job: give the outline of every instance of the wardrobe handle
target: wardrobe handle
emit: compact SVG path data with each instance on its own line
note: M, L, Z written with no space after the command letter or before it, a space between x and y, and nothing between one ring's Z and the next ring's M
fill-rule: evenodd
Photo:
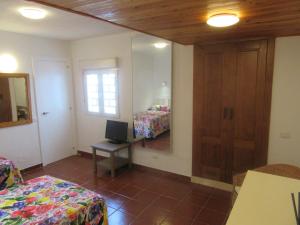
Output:
M229 119L232 120L234 116L234 109L232 108L230 108L230 114Z
M227 119L228 115L228 113L229 109L226 107L224 107L223 114L223 119Z

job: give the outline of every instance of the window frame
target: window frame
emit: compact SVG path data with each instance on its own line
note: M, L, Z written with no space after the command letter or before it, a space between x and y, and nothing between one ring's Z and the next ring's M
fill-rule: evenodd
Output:
M89 115L91 115L106 118L114 118L119 119L120 117L120 113L119 92L119 82L118 69L116 68L93 68L89 69L85 69L82 71L83 81L84 100L84 104L85 112ZM104 110L103 87L103 75L106 71L110 71L109 72L113 71L115 73L115 77L116 97L116 114L113 114L105 113ZM88 97L87 82L87 78L88 72L93 72L97 74L98 78L101 76L102 79L100 79L99 86L101 81L102 86L100 90L98 90L99 93L102 88L102 92L98 95L103 97L99 98L99 112L93 112L89 111L88 106Z

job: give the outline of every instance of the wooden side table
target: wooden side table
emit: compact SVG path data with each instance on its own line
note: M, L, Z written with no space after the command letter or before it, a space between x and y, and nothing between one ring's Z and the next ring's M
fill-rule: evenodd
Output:
M93 150L93 155L94 173L97 173L97 167L96 150L100 151L105 152L110 154L110 158L104 159L98 162L99 165L111 171L111 177L115 177L116 172L115 174L116 169L117 169L128 164L130 169L132 166L132 156L131 143L114 144L107 141L102 141L102 142L95 144L91 146ZM116 153L123 149L127 149L128 151L128 158L120 157L116 156Z

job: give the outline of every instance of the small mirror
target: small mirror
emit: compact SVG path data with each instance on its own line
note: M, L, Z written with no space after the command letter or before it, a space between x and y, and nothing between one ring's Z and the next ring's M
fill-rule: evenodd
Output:
M143 139L144 147L150 149L161 151L171 151L171 136L172 128L171 123L172 113L172 95L172 43L166 40L143 34L139 34L133 37L132 42L133 79L133 128L136 139Z
M29 74L12 74L0 73L0 128L20 125L27 124L32 122L31 106L30 101L30 97Z

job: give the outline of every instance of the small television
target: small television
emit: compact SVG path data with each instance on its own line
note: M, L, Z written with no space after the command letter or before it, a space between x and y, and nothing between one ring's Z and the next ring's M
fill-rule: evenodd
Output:
M127 142L128 136L128 123L124 122L109 120L108 119L106 125L106 129L105 138L107 139L112 143L120 144L121 143Z

